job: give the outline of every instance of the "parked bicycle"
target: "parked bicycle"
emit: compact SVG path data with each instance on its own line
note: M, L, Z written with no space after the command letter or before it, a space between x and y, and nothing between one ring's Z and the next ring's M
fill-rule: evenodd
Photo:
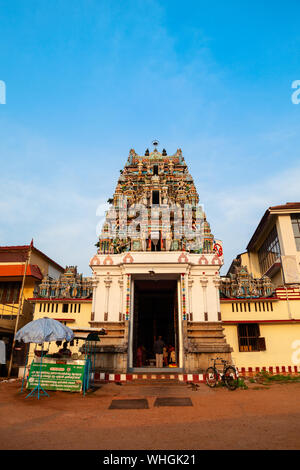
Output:
M235 390L238 385L238 370L227 361L220 357L216 357L218 358L212 359L214 365L210 367L206 370L206 382L209 387L214 388L220 380L224 383L229 390ZM215 365L223 365L223 371L219 372ZM220 360L220 363L216 362Z

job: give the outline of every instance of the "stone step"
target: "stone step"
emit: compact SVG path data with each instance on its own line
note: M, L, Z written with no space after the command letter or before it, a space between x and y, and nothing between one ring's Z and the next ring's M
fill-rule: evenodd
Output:
M186 385L186 382L180 381L177 379L137 379L129 382L126 382L126 384L137 385L153 385L161 386L180 385Z

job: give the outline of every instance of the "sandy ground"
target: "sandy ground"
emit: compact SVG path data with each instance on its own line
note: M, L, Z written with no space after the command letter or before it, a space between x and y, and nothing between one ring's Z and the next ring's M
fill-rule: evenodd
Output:
M106 384L87 396L62 392L50 392L50 398L43 397L39 400L33 398L25 399L25 394L20 394L20 382L0 383L0 449L93 449L132 450L143 449L147 450L214 449L300 449L300 384L271 385L270 389L253 387L247 390L238 390L231 392L226 389L211 390L204 383L195 391L186 384L127 385ZM108 410L112 399L148 398L149 409L133 410ZM193 403L193 407L154 407L155 397L190 397Z

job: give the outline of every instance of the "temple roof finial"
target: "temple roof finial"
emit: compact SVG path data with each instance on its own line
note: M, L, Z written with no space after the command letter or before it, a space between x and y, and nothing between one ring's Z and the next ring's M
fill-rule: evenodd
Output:
M157 150L157 146L159 145L159 141L156 139L152 141L152 145L153 145L155 150Z

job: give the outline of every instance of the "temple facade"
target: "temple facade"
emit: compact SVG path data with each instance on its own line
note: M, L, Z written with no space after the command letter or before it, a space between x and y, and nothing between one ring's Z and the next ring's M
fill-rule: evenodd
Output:
M97 344L96 370L110 381L121 377L139 377L143 374L178 372L178 376L187 378L204 372L210 364L210 358L221 356L237 366L239 370L251 373L263 370L275 372L300 372L300 203L289 203L268 208L258 225L245 251L237 255L225 276L219 276L223 262L223 245L212 233L181 150L172 155L154 149L151 153L148 149L143 156L131 150L125 166L121 171L114 194L108 201L110 205L97 244L97 251L90 261L92 276L84 277L78 273L76 266L68 266L55 276L47 269L39 273L39 282L34 284L34 297L26 299L34 304L34 319L46 316L59 320L73 329L76 335L84 336L104 328L106 333ZM159 336L175 350L175 361L170 368L156 369L153 348L154 340ZM75 358L83 353L75 343L71 348ZM143 353L142 364L137 355L142 347Z
M141 370L137 363L137 349L142 346L145 352L145 360L142 368L149 370L153 365L153 342L161 335L165 343L175 348L176 360L175 369L191 373L208 368L210 357L220 354L229 359L231 350L225 339L221 315L219 289L221 281L219 272L223 262L222 242L214 238L205 214L199 204L199 197L180 148L174 155L167 155L166 149L160 152L156 148L151 152L147 149L144 155L138 155L132 148L125 166L121 171L115 192L109 200L111 207L107 214L97 246L97 252L90 261L93 277L93 298L90 324L92 328L105 328L107 335L102 338L98 356L98 366L100 370L122 372Z

